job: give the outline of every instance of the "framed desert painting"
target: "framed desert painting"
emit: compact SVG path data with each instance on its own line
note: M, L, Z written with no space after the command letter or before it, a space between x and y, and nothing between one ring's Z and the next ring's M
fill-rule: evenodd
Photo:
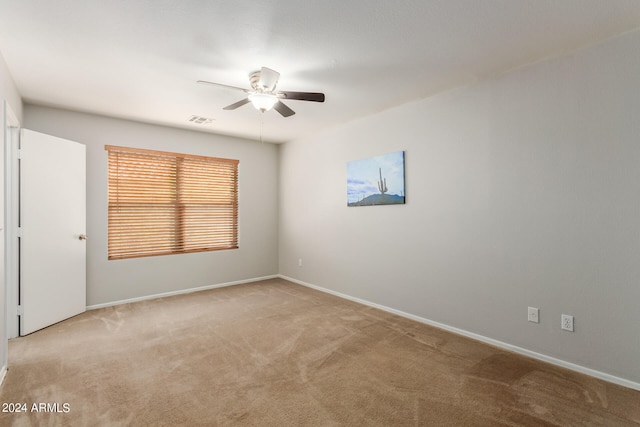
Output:
M348 207L398 204L405 204L404 159L404 150L375 157L352 161L347 163L347 197Z

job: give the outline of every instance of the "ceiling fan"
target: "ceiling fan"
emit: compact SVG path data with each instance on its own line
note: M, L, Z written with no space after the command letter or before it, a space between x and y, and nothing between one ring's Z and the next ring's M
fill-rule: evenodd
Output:
M323 93L309 92L275 91L280 73L266 67L262 67L260 71L255 71L249 74L249 78L252 89L246 89L234 86L206 81L202 80L198 80L199 83L224 87L243 91L249 95L246 98L223 108L225 110L234 110L246 104L251 102L255 108L264 113L265 112L274 109L284 117L292 116L296 113L281 101L281 99L320 102L324 102L325 96Z

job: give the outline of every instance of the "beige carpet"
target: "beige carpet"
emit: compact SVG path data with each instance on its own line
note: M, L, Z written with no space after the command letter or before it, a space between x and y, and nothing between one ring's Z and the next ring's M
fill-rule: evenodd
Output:
M1 426L216 426L241 425L264 426L346 426L369 425L392 426L620 426L640 424L640 393L497 349L478 342L280 280L255 283L91 311L38 332L9 342L10 369L0 392L0 402L27 403L27 413L0 413ZM34 402L54 412L32 412Z

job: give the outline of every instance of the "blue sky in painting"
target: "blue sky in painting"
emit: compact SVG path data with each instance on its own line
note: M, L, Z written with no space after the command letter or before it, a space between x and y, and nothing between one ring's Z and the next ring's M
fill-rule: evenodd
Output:
M352 161L347 163L347 191L348 203L356 202L364 198L373 194L379 194L378 183L380 178L379 173L380 167L382 170L382 176L386 181L388 189L386 194L404 196L404 151L399 151L390 154L359 160Z

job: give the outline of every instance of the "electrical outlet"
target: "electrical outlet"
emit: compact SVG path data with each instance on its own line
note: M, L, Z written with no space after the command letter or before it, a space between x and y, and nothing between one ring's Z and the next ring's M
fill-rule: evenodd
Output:
M561 317L561 329L564 330L572 332L574 331L574 317L571 315L562 314Z
M539 309L537 308L532 307L528 307L528 321L530 322L539 323Z
M300 257L298 260L298 266L301 267L303 265L302 260Z

